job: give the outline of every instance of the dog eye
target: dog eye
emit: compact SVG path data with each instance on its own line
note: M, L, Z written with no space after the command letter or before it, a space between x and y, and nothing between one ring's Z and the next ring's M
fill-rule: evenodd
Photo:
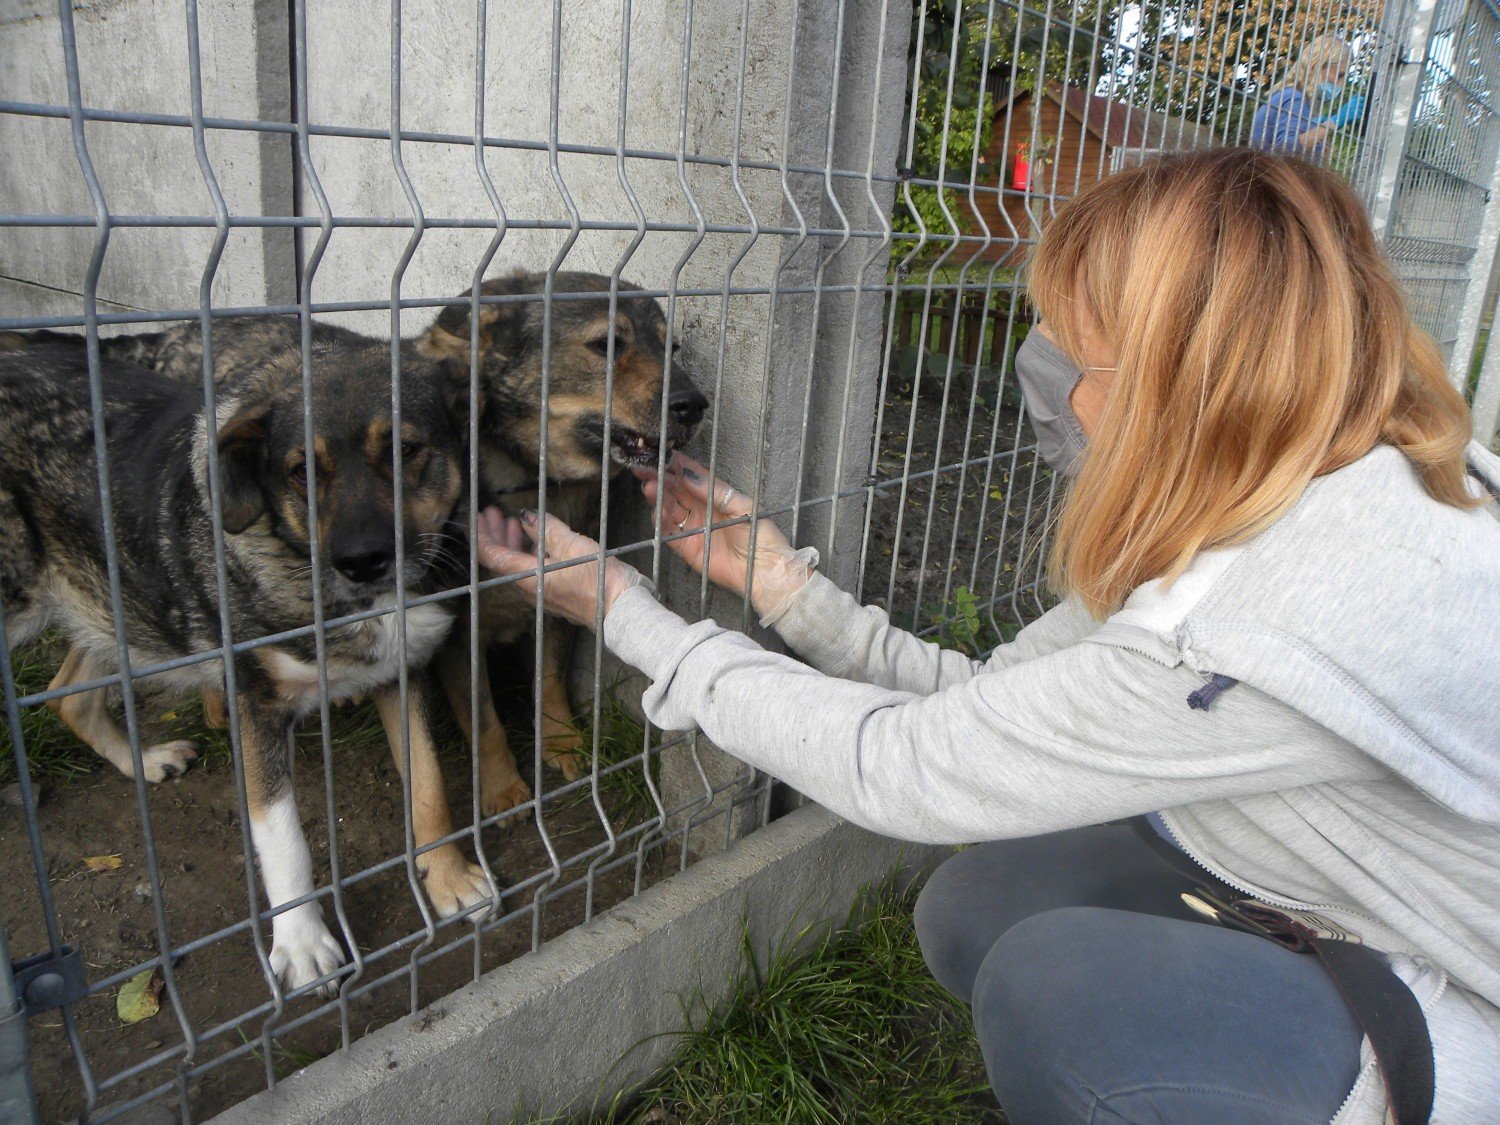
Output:
M288 464L286 469L288 477L295 483L305 484L306 478L306 461L297 461Z
M414 441L405 441L401 443L401 456L405 459L410 458L417 454L421 448L420 444Z
M600 355L607 355L611 340L613 338L615 354L619 354L622 349L622 342L618 334L612 336L607 334L589 342L589 346Z

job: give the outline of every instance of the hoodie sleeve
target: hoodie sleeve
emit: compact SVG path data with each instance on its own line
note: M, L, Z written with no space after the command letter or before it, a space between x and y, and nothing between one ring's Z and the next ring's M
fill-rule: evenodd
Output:
M649 718L665 730L700 727L719 747L783 779L853 823L890 836L922 842L962 843L1039 834L1209 799L1228 798L1335 781L1373 780L1384 772L1359 751L1285 706L1243 685L1225 693L1208 712L1191 710L1185 699L1203 681L1186 667L1166 668L1142 656L1107 646L1076 644L1004 667L976 669L969 677L926 696L889 686L834 678L707 621L688 624L641 589L622 594L605 620L605 643L654 681L642 700Z
M1269 150L1295 153L1299 151L1299 142L1301 135L1316 125L1309 112L1307 99L1294 89L1284 89L1272 94L1266 103L1257 110L1252 121L1252 143L1257 147Z
M1075 602L1063 603L1024 628L1012 642L997 647L986 664L896 628L882 608L864 606L826 577L815 573L776 626L779 635L798 655L825 675L925 695L964 683L986 668L995 669L1051 652L1078 641L1098 626Z

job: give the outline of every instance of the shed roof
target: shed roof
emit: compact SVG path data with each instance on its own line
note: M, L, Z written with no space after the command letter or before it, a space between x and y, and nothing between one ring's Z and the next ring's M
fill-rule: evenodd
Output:
M1147 148L1190 149L1210 146L1218 142L1209 128L1179 116L1131 105L1075 87L1065 87L1055 82L1044 87L1044 96L1060 104L1069 115L1110 148L1140 149ZM1012 112L1031 96L1032 90L1019 91L1010 101L1008 109ZM999 112L1006 112L1003 104Z

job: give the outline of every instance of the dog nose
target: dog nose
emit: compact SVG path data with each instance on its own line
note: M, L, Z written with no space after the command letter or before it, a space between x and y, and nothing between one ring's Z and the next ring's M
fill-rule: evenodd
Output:
M361 544L356 543L334 553L332 561L337 571L352 581L362 583L374 582L386 577L391 573L394 561L394 551L389 545Z
M709 399L695 388L673 391L668 399L668 408L674 420L685 427L692 428L700 422L709 404Z

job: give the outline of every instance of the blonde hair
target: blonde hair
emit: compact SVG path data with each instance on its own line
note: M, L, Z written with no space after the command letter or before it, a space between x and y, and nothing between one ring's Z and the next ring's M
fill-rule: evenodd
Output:
M1097 618L1112 612L1142 582L1178 577L1199 551L1244 541L1284 515L1314 477L1350 464L1384 441L1404 452L1433 499L1462 508L1478 503L1465 490L1464 448L1471 431L1468 410L1432 341L1414 325L1358 199L1341 179L1303 160L1246 149L1216 149L1167 157L1104 179L1070 201L1047 226L1033 255L1029 283L1033 301L1068 354L1079 360L1084 316L1116 347L1117 373L1078 478L1061 511L1051 559L1051 580L1058 591L1078 595Z
M1336 35L1325 34L1312 39L1299 54L1296 60L1286 71L1279 89L1294 88L1306 94L1311 93L1320 74L1337 64L1346 73L1352 63L1352 52L1350 47Z

